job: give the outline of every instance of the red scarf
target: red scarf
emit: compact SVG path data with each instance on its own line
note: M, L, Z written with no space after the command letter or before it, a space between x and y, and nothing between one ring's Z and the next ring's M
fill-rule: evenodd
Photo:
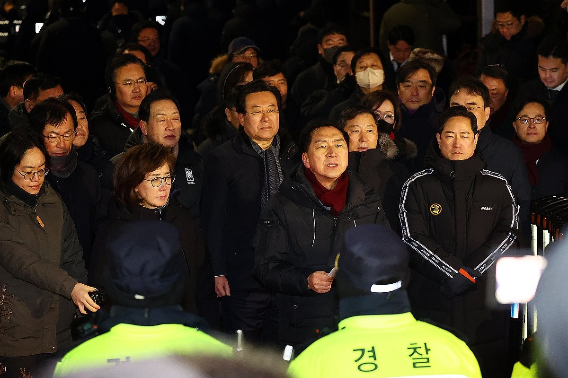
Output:
M325 206L331 207L330 211L334 216L338 215L345 206L349 181L349 177L346 171L338 179L335 188L328 190L319 182L312 171L306 168L305 171L305 176L311 184L317 196Z
M139 117L133 117L130 113L123 109L121 105L115 99L114 104L116 108L121 115L127 126L133 130L138 128L140 119Z
M537 185L540 179L540 177L537 166L537 162L545 153L551 149L552 145L551 140L549 135L546 135L542 142L534 144L525 143L521 140L515 135L513 138L514 143L521 148L524 158L527 171L529 178L530 185L533 186Z

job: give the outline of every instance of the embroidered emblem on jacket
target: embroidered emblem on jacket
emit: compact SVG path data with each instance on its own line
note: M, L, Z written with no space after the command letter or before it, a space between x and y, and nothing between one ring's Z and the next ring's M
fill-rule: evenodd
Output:
M493 210L493 207L486 206L482 206L481 209L483 211L489 211Z
M436 203L435 203L430 206L430 211L432 215L439 215L442 211L442 207L440 204Z
M192 170L193 169L185 168L185 173L186 179L188 184L195 184L195 181L194 176Z

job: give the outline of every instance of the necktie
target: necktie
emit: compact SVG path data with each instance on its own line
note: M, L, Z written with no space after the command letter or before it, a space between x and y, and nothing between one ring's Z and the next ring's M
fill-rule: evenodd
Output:
M548 96L550 100L554 101L558 95L559 91L558 90L548 89Z

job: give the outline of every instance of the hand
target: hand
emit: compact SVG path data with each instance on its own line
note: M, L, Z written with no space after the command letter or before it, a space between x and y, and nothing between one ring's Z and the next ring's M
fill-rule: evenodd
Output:
M470 290L476 289L476 283L472 281L465 276L459 273L446 281L442 288L442 292L449 298L451 298L457 295L461 295L465 293Z
M230 288L228 282L228 281L225 276L217 276L219 277L215 277L215 291L217 295L217 297L230 296Z
M309 275L308 280L308 285L309 289L321 294L329 292L334 278L328 276L327 272L323 271L316 271Z
M77 283L74 287L71 294L71 298L82 314L87 314L86 309L92 312L95 312L100 309L100 306L95 303L89 295L89 292L95 291L96 288L85 285L81 283Z

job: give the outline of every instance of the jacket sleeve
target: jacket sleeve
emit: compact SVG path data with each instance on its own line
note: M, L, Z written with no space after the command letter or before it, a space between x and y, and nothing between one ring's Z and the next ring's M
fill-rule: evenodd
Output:
M228 183L221 159L215 153L210 153L204 161L204 169L202 193L201 204L201 216L202 226L205 236L207 245L212 261L214 275L226 275L225 257L222 250L223 234L222 235L225 222L227 201L228 201Z
M255 272L257 276L264 285L271 290L280 293L292 295L310 295L315 293L308 288L308 276L314 272L310 269L297 267L291 263L293 251L291 251L286 224L280 204L277 199L273 197L269 202L260 219L257 231L256 258Z
M518 223L518 208L511 188L507 183L505 179L501 176L501 190L497 193L501 193L499 218L497 224L492 230L490 235L483 244L483 245L468 255L464 260L465 265L476 270L480 274L485 273L491 266L513 243L516 239L516 235L515 231Z
M73 221L65 205L63 203L63 222L62 237L61 260L61 267L72 277L79 282L83 283L87 283L87 272L85 268L85 264L83 258L83 251L79 241ZM71 291L69 291L70 296Z
M426 205L421 205L423 194L423 188L415 181L422 175L427 174L425 170L412 176L404 185L402 189L400 204L400 211L399 215L400 219L403 241L413 249L417 253L419 257L413 256L412 261L419 261L417 268L425 275L434 280L441 283L448 279L453 277L463 265L461 260L444 250L440 244L430 233L425 209Z
M510 158L516 163L511 179L510 185L517 202L520 208L518 216L520 230L527 241L530 241L531 236L530 223L530 212L531 190L525 163L524 162L524 158L521 151L515 147L516 156Z
M19 279L37 286L38 288L70 298L71 291L77 282L66 270L61 268L58 264L42 259L36 254L28 249L19 237L17 232L9 223L6 219L0 219L0 265L10 274Z

